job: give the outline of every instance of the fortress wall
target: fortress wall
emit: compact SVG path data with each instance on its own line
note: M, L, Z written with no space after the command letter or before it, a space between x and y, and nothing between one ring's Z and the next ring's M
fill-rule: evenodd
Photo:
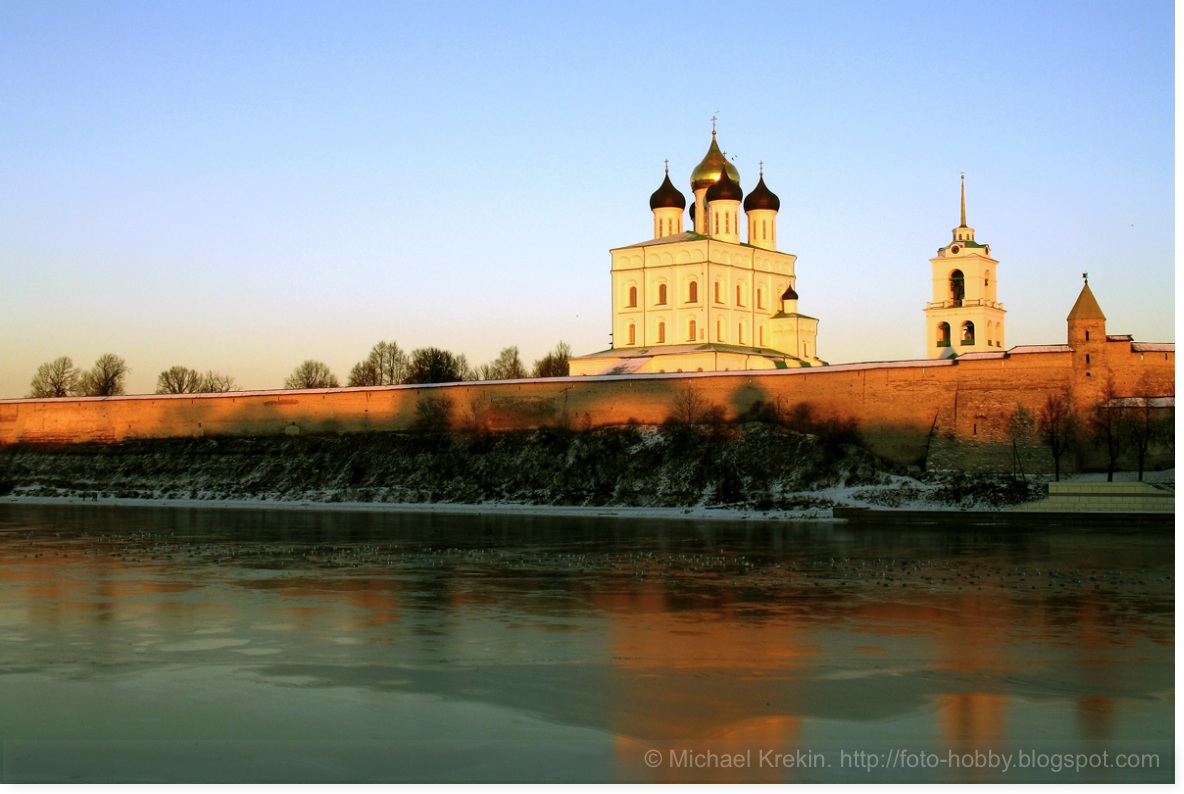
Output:
M815 419L854 420L870 449L901 463L919 463L936 454L950 466L1009 468L1012 451L1007 425L1018 404L1037 414L1049 395L1084 392L1108 377L1121 396L1136 396L1141 383L1152 396L1174 395L1174 353L1134 353L1128 343L1111 343L1093 353L1089 383L1083 384L1079 355L1063 348L978 359L900 362L753 372L694 373L477 382L441 385L226 393L217 395L161 395L0 401L0 443L65 443L217 435L263 435L412 429L425 399L448 400L453 428L499 430L562 426L580 429L626 423L659 424L669 419L689 388L705 409L718 406L727 420L741 416L762 402L785 414L804 404Z

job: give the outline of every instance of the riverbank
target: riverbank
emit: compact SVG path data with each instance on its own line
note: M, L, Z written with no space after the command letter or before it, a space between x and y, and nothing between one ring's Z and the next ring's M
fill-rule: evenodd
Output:
M1088 517L1093 523L1172 523L1175 514L1053 512L1032 510L1042 504L1042 499L1024 503L1007 510L996 510L981 506L969 509L953 507L943 502L920 496L893 506L876 505L874 501L885 501L883 492L922 487L921 482L900 476L896 482L875 489L864 486L837 488L797 495L802 501L809 497L832 502L827 509L761 510L706 504L684 507L664 507L557 505L499 502L477 503L370 502L329 500L233 499L203 498L128 498L101 496L97 493L50 496L12 495L0 496L0 505L96 506L185 508L252 510L280 510L417 513L468 515L525 515L547 517L620 518L676 520L771 521L840 521L859 524L871 521L896 525L921 524L941 520L951 515L963 515L977 525L1002 526L1035 521L1045 524L1072 522ZM1148 474L1145 480L1174 489L1174 469ZM1104 481L1104 475L1087 474L1066 478L1065 482L1086 483ZM1134 481L1134 473L1120 473L1115 476L1119 481Z
M760 423L726 427L630 426L585 432L549 431L471 435L376 433L345 436L197 439L0 448L0 502L18 504L85 504L476 513L755 520L828 520L850 508L884 511L998 512L1046 498L1046 479L910 470L880 459L840 432L802 433ZM1174 483L1174 471L1148 473L1148 480ZM1105 475L1077 475L1082 482Z

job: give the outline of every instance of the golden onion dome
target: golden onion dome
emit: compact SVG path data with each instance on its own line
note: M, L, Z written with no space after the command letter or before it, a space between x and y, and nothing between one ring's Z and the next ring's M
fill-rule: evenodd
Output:
M694 169L691 176L691 186L693 191L710 186L718 181L721 173L726 169L731 180L739 186L740 178L738 171L733 164L726 159L717 144L715 132L713 130L711 143L707 153L703 159Z

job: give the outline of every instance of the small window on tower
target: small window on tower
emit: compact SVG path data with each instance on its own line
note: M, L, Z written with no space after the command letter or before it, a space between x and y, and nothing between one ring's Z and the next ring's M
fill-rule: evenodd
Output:
M666 305L667 301L667 287L665 283L658 285L658 296L657 305Z
M938 324L938 330L937 347L950 347L950 335L951 331L948 323L944 322Z
M630 286L628 293L628 299L627 308L633 308L637 306L637 288L634 286Z
M698 298L697 281L693 280L689 282L688 289L688 302L693 303L698 302Z

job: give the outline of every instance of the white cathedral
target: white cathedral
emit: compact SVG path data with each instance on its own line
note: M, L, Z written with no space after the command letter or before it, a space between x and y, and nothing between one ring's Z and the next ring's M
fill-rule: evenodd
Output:
M668 168L663 182L650 198L653 220L653 239L612 250L612 348L570 360L571 375L584 375L772 369L825 365L816 352L817 319L798 312L794 255L777 251L777 218L781 200L765 186L762 167L758 183L746 197L741 189L739 172L720 150L713 128L710 148L691 174L693 232L684 230L686 198L670 181ZM746 216L747 242L741 242L740 204Z

